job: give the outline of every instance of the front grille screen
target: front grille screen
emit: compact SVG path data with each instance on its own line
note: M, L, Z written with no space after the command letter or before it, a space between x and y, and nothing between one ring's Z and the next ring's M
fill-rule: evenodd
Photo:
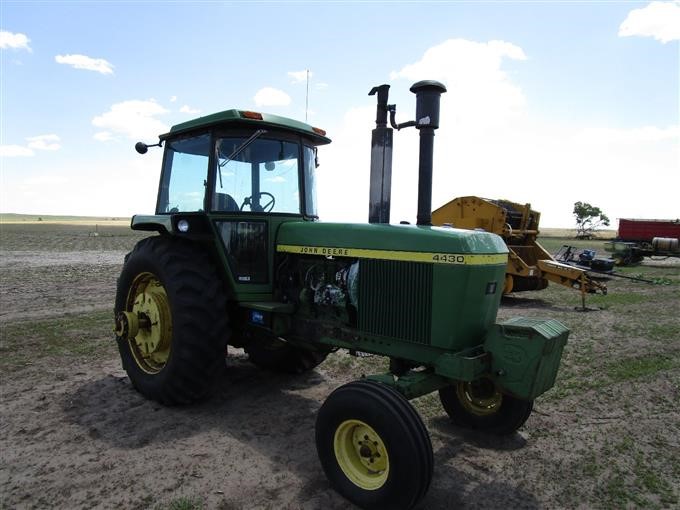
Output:
M372 334L397 338L414 343L430 344L432 303L432 276L433 266L429 264L408 262L364 259L360 261L359 278L358 323L359 329Z

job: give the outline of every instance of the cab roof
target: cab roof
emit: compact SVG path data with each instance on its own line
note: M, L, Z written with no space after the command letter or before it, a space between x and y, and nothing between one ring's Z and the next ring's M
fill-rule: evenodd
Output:
M230 127L236 126L274 128L294 132L309 137L318 145L328 144L332 141L325 135L325 131L313 127L305 123L292 119L270 114L231 109L198 118L172 126L169 132L159 136L160 140L164 140L170 137L204 128L219 126Z

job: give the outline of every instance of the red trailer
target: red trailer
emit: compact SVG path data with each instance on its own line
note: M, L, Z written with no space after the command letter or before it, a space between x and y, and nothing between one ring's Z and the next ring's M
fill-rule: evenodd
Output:
M651 243L654 238L663 238L680 239L680 219L670 220L648 219L619 219L618 239L622 241L633 242L644 242Z
M605 244L605 250L611 252L617 263L623 265L640 262L644 257L659 256L665 256L680 257L680 219L672 220L644 219L619 219L619 226L617 240Z

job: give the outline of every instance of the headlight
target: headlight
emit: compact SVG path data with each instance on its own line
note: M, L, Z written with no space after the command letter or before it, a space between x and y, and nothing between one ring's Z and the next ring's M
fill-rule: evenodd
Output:
M178 231L184 233L188 232L189 228L189 224L187 220L185 219L180 219L177 223L177 227Z

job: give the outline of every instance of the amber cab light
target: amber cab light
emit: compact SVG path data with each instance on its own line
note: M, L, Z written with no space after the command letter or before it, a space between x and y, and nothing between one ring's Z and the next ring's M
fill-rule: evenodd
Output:
M257 112L251 111L241 111L239 112L241 116L241 117L256 120L263 120L263 118L262 114Z
M312 130L316 133L322 136L324 136L326 135L326 131L320 128L314 127L312 127Z

